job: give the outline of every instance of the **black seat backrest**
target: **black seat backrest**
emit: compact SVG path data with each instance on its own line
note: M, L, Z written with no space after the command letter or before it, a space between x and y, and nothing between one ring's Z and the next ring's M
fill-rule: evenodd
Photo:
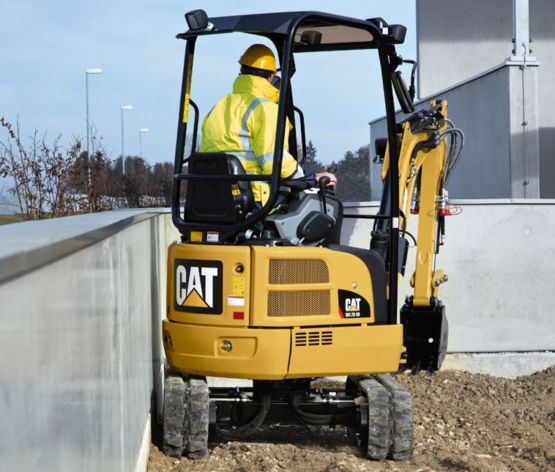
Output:
M249 181L188 180L185 207L185 220L191 222L208 222L233 224L244 219L246 214L254 207L254 200ZM222 153L193 153L188 160L188 174L233 175L245 175L245 171L238 158L233 155Z

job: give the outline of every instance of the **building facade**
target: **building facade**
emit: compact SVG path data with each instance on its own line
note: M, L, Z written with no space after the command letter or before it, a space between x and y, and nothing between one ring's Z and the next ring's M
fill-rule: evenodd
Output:
M456 198L555 198L555 116L551 110L555 99L555 3L551 0L466 0L462 2L454 0L417 0L418 88L420 100L418 107L424 107L432 99L446 98L449 102L450 117L465 133L465 147L456 171L450 183L450 196ZM385 123L382 118L371 122L371 147L375 138L385 136ZM378 198L381 191L378 166L373 163L371 171L373 199Z

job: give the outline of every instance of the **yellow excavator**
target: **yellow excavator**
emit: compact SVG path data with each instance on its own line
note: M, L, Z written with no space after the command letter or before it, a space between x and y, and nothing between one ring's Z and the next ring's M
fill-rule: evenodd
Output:
M435 257L444 239L445 217L453 211L447 200L446 183L460 154L463 133L448 120L446 101L435 101L417 112L414 107L414 61L405 61L396 52L395 46L404 42L406 27L387 23L382 18L356 19L316 11L209 17L202 9L185 14L189 30L177 37L186 41L174 172L172 219L182 238L168 248L167 318L163 322L163 338L168 367L164 384L163 449L166 454L194 458L207 454L209 438L240 441L266 424L343 425L371 459L405 460L412 456L412 399L407 389L390 374L406 369L439 370L447 349L447 323L438 287L448 279L442 270L435 267ZM387 138L375 140L377 157L383 161L383 198L376 216L343 213L343 207L320 179L319 192L307 191L305 182L280 177L285 128L288 119L301 133L301 142L290 132L288 146L300 165L305 154L304 116L292 101L291 80L295 55L329 51L371 49L378 55L387 117ZM281 68L273 173L270 175L247 175L236 156L227 153L197 153L195 138L198 135L199 108L190 97L196 42L218 34L247 33L268 38L277 48ZM349 247L339 243L342 220L346 217L375 219L368 249ZM414 292L398 312L398 275L403 275L411 237L416 245L416 270L410 279ZM208 387L207 376L252 380L252 387ZM267 181L271 191L264 206L254 203L250 182ZM346 382L342 388L324 387L314 379L328 376L346 376ZM405 62L413 63L411 86L408 90L398 69ZM407 231L409 216L418 215L418 232L414 237ZM192 153L185 155L185 138L192 120ZM394 101L395 96L406 117L397 121Z

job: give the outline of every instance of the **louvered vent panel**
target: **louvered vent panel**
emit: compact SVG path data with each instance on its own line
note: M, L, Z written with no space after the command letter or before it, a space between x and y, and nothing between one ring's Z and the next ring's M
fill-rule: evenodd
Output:
M295 336L295 345L298 346L306 346L307 344L307 333L305 332L297 332Z
M300 331L295 334L295 346L299 347L314 346L318 346L333 345L333 333L330 331Z
M323 260L315 259L270 259L269 264L269 284L277 285L290 284L304 284L329 283L329 273L327 265Z
M324 345L331 345L333 341L332 334L332 332L330 331L323 331L321 334L321 344Z
M327 290L306 290L302 291L268 291L268 317L274 317L314 316L330 315L330 292Z

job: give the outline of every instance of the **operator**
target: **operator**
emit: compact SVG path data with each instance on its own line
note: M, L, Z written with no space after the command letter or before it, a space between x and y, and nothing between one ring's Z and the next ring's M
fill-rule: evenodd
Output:
M254 44L247 49L238 61L241 66L239 75L234 82L232 92L220 99L204 120L202 127L202 137L199 152L225 152L238 157L247 174L272 174L278 109L279 91L271 82L277 72L275 57L270 48L260 44ZM288 119L285 127L284 148L281 172L281 178L304 180L314 188L321 177L326 176L330 179L328 186L335 187L337 181L335 175L327 172L306 175L295 159L288 151L288 136L292 126ZM264 205L269 197L269 185L264 182L251 182L254 200Z

